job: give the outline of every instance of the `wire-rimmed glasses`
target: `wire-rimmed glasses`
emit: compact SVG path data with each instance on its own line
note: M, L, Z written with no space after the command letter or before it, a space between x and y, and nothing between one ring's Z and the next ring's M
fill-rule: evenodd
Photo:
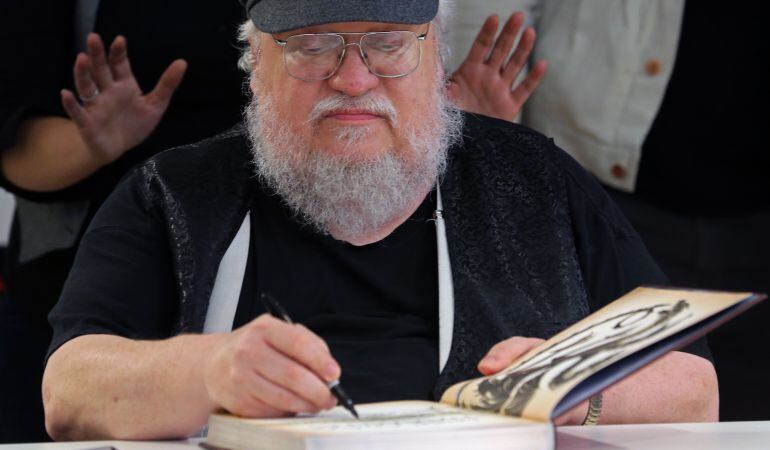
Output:
M388 78L396 78L408 75L416 70L421 60L421 42L425 40L428 32L419 35L412 31L391 31L336 33L314 33L293 35L283 40L273 37L274 41L283 49L284 64L290 76L305 81L320 81L330 78L341 65L348 46L354 45L358 46L361 57L371 73L379 77ZM359 36L358 42L346 42L345 36Z

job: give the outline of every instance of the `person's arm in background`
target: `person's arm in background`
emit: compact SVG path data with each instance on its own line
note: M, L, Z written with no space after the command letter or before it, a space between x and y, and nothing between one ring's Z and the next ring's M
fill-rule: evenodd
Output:
M125 38L119 36L112 44L108 56L98 35L90 34L87 41L88 54L78 54L73 68L76 91L85 104L80 105L71 91L62 89L61 97L62 104L70 119L51 116L28 117L21 122L15 143L1 153L0 165L6 179L21 189L40 192L48 192L67 188L86 178L144 140L158 124L170 101L172 94L179 85L186 69L186 63L180 60L174 61L161 76L155 88L144 96L130 68Z

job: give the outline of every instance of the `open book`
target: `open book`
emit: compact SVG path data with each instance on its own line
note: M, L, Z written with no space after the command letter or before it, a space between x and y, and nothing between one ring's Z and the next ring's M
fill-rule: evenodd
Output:
M668 352L685 346L766 297L758 294L640 287L549 339L497 374L455 384L445 391L440 403L417 401L390 402L356 405L362 420L356 420L340 407L318 414L285 419L244 419L227 415L211 415L206 447L236 450L289 449L399 448L484 449L550 449L554 447L555 435L551 420Z

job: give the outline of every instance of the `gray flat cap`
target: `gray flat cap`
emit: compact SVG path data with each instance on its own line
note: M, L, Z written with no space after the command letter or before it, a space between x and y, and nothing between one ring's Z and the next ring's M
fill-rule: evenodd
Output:
M258 29L267 33L277 33L312 26L330 23L359 21L410 24L420 24L429 22L436 16L439 0L239 0Z

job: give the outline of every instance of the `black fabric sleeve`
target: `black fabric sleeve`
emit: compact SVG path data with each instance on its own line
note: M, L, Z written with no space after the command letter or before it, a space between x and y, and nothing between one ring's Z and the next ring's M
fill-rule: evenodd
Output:
M668 280L650 255L639 236L617 206L612 201L597 181L565 153L558 148L554 148L563 169L578 258L587 291L591 310L595 311L619 298L640 285L669 285ZM681 350L707 359L713 363L713 358L703 337Z
M14 144L19 123L26 117L36 115L66 116L60 103L59 91L72 85L72 66L74 62L73 42L74 0L51 0L42 2L33 2L18 0L7 0L0 3L0 53L3 59L3 68L0 72L0 151Z
M87 334L110 334L135 339L162 339L170 336L177 303L168 241L160 219L144 197L140 187L139 176L135 173L121 183L100 209L85 234L59 301L48 317L54 333L48 356L70 339Z
M4 60L0 73L0 153L16 144L19 128L26 119L37 117L67 117L61 104L60 91L65 88L72 89L73 85L72 71L75 59L74 25L75 19L75 0L45 0L41 2L32 2L20 0L5 0L0 3L0 54ZM74 185L57 191L47 192L30 191L19 187L6 178L0 169L0 186L17 196L37 202L54 202L92 200L102 192L109 192L120 178L120 174L114 174L114 169L107 167L99 170L93 175ZM100 197L96 201L100 202L104 199Z

